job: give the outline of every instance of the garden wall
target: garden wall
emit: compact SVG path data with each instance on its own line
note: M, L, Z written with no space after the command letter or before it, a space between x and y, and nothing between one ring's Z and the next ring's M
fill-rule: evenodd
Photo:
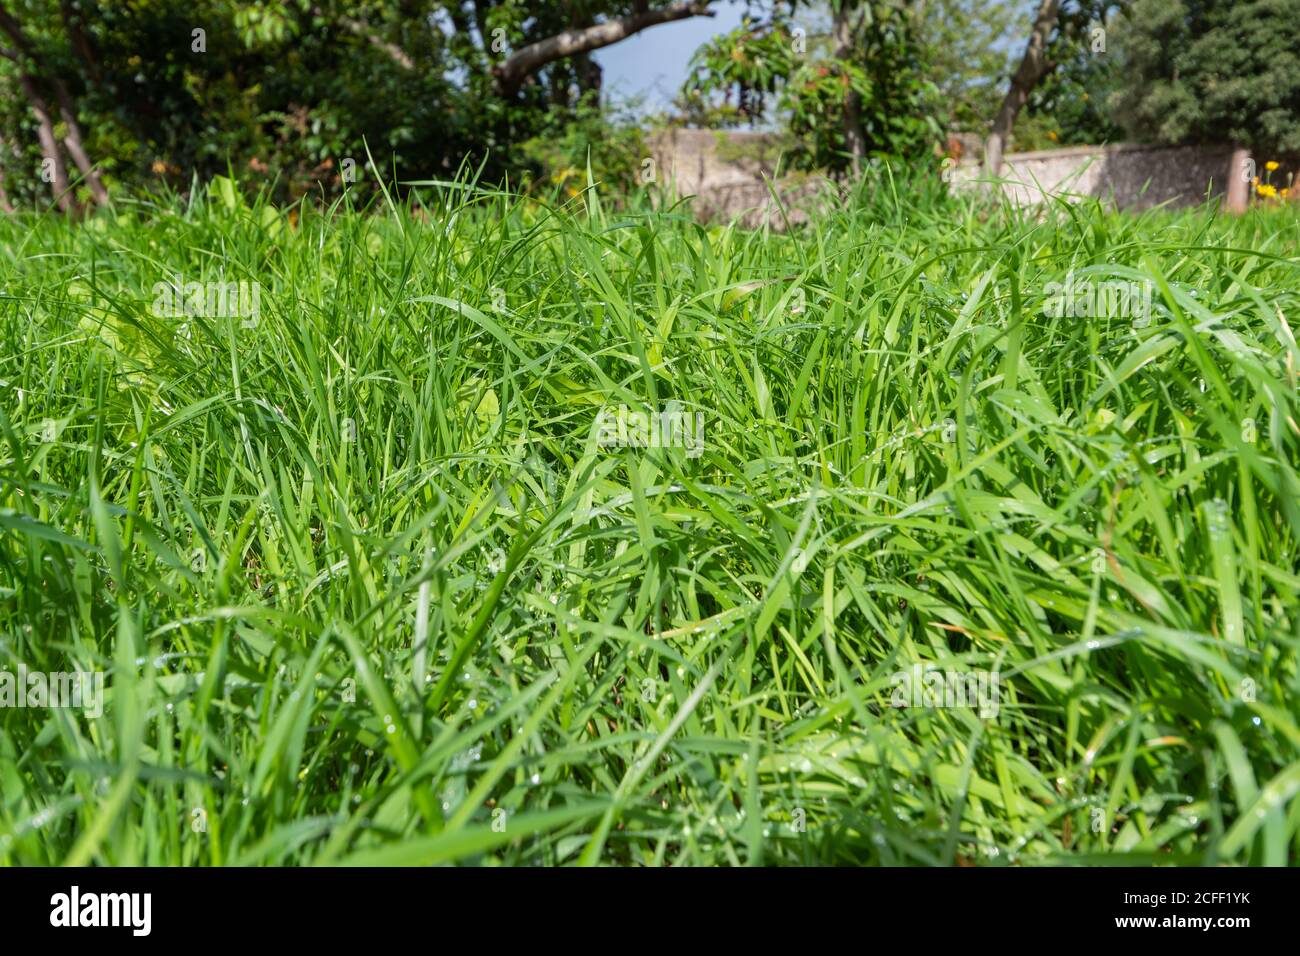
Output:
M1125 209L1144 209L1164 202L1177 207L1200 204L1209 196L1222 197L1228 182L1233 155L1232 147L1161 147L1130 144L1118 144L1007 154L1000 176L1004 193L1019 205L1041 202L1045 194L1068 193L1095 197ZM972 188L983 173L977 160L959 165L952 174L956 188Z
M1162 203L1187 207L1224 194L1234 156L1230 147L1161 147L1131 144L1115 144L1007 154L1004 158L1003 191L1017 204L1037 203L1047 194L1063 192L1096 197L1126 209L1143 209ZM651 134L649 140L659 182L675 185L678 195L696 195L696 213L703 219L729 219L740 214L749 226L775 214L764 176L771 177L778 166L779 146L775 137L765 133L687 129L671 129ZM825 181L818 177L782 177L779 191L797 211L791 218L805 217L799 200L815 192ZM977 156L963 161L949 173L955 189L977 188L982 172Z
M743 224L752 227L769 220L774 225L781 225L781 218L772 201L768 183L777 171L781 148L777 138L768 133L671 128L651 134L648 139L659 182L674 187L679 196L696 196L694 206L698 219L727 221L739 216ZM824 177L806 174L782 176L778 189L792 222L802 221L807 217L806 204L827 182Z

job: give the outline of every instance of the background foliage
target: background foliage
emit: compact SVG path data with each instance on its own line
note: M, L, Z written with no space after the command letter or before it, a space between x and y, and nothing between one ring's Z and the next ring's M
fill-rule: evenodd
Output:
M1122 21L1125 81L1112 99L1119 119L1130 132L1164 142L1234 142L1249 145L1265 154L1300 152L1300 0L1136 0Z

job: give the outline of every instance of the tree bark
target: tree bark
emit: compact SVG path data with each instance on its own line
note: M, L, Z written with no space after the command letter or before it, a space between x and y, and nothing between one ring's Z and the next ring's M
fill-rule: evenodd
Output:
M394 63L406 71L415 71L416 64L409 54L399 45L385 39L372 29L366 21L345 15L339 17L337 21L344 29L356 36L363 39L382 52ZM311 7L311 14L327 21L328 15L318 6Z
M860 175L866 155L866 142L861 120L861 98L857 91L850 88L846 89L842 105L842 127L853 176ZM841 0L841 6L835 11L833 23L834 57L838 60L851 60L857 41L857 35L862 15L855 16L856 11L849 9L848 0Z
M49 109L28 67L45 76L59 104L59 112L68 130L63 143L90 189L94 200L101 206L107 205L109 198L98 171L86 153L73 99L66 86L59 77L50 73L30 42L20 24L4 7L0 5L0 28L12 39L18 53L5 52L19 67L20 83L38 121L38 135L44 156L52 162L55 179L53 185L60 207L67 211L80 212L71 193L65 165L59 150Z
M4 187L4 167L5 163L4 158L10 152L9 147L7 142L0 138L0 211L7 213L11 213L15 211Z
M1012 77L1009 89L994 120L985 148L985 170L988 175L997 176L1001 170L1003 153L1018 114L1035 86L1050 69L1046 54L1048 40L1056 24L1061 0L1041 0L1025 51L1018 68Z
M54 79L53 84L60 103L60 113L68 130L68 134L63 141L68 153L83 176L96 203L101 207L109 205L109 197L98 170L90 160L84 149L80 126L75 114L75 108L70 96L61 81Z
M19 82L38 123L37 133L43 157L49 162L52 177L50 184L57 206L66 213L78 215L81 209L76 201L58 143L49 109L29 75L20 68Z
M580 29L570 30L528 45L517 51L500 64L492 67L498 91L502 96L513 96L527 78L551 62L611 45L652 26L698 16L713 16L708 7L710 0L682 0L669 6L636 12L627 16Z
M85 14L73 9L70 0L60 0L60 11L69 40L70 45L84 65L89 82L97 87L103 82L93 44L85 30Z

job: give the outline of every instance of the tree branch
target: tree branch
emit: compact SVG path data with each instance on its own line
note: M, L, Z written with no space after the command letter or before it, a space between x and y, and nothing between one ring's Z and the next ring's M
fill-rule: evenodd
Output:
M51 161L54 173L53 187L60 206L66 211L79 212L72 200L65 165L57 145L49 109L31 73L39 73L54 91L59 107L59 113L67 129L63 144L84 177L95 201L102 206L108 205L109 198L98 171L88 157L82 144L83 138L72 97L60 77L48 70L18 22L4 7L0 5L0 29L7 33L15 46L36 70L29 72L24 64L19 63L20 84L38 121L38 135L44 156Z
M395 64L408 71L414 71L416 67L412 58L397 44L386 40L373 31L369 24L362 20L344 15L339 17L337 22L350 33L366 40L372 45L387 55ZM311 13L324 20L329 19L319 6L314 6Z
M842 103L842 127L853 175L859 175L866 156L866 145L865 134L861 118L861 97L855 89L847 88ZM853 57L864 15L859 11L851 10L847 3L843 3L834 13L833 25L834 47L834 57L841 61L849 61Z
M1000 172L1003 152L1018 113L1027 101L1032 90L1049 70L1046 54L1047 43L1058 18L1060 0L1041 0L1024 54L993 124L985 149L985 167L987 175L996 176Z
M513 95L527 77L554 61L611 45L650 27L697 16L714 16L708 8L710 0L683 0L665 7L643 10L621 18L580 29L570 30L528 45L515 52L502 63L492 67L498 89L503 96Z

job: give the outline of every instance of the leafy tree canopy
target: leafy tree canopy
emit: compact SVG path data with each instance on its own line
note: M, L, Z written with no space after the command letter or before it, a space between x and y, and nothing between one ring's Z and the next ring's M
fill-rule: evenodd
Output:
M1120 120L1133 136L1169 143L1243 143L1265 152L1300 152L1300 0L1136 0L1121 21L1125 84L1112 100Z

